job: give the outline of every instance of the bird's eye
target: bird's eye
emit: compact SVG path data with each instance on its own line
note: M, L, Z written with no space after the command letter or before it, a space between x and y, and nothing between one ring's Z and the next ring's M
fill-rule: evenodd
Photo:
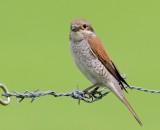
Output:
M83 28L86 28L88 26L85 24L84 23Z

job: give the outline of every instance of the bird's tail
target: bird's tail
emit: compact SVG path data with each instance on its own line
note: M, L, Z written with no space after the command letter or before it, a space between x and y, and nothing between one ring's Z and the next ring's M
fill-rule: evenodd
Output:
M124 103L130 111L140 125L143 126L143 125L139 118L130 104L125 97L120 87L121 86L115 86L115 85L111 83L110 85L111 85L109 89Z
M122 101L127 107L135 118L139 124L143 127L143 125L136 113L130 104L124 96L120 97L123 99L121 99Z

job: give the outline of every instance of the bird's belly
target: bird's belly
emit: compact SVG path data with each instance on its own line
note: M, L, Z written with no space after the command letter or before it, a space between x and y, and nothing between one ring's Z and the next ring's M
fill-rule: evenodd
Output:
M98 83L100 82L99 75L95 73L94 67L93 69L89 64L85 63L82 59L77 57L75 60L75 62L80 71L85 75L87 79L91 81L93 84Z
M93 84L98 83L105 84L103 83L107 80L109 72L108 71L105 67L98 59L91 50L90 46L86 43L80 44L82 45L79 45L71 44L71 49L74 60L76 64L79 69Z

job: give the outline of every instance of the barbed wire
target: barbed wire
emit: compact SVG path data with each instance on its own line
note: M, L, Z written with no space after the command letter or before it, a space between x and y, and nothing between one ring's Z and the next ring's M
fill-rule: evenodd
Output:
M92 103L101 99L105 96L109 94L111 91L106 88L97 88L96 85L94 85L84 90L80 90L78 87L77 90L73 90L72 92L61 93L57 93L57 92L51 90L45 91L41 92L43 91L36 90L32 92L27 90L26 91L22 93L14 91L11 94L5 85L4 84L0 84L0 88L3 89L4 93L2 96L6 97L6 100L4 100L0 99L0 104L4 105L8 105L10 102L10 97L16 97L17 99L17 103L19 103L25 99L26 98L30 98L32 103L36 98L44 96L49 95L56 97L59 97L66 96L70 97L74 99L77 99L79 104L81 100L87 103ZM142 91L150 93L160 93L160 90L153 90L142 88L143 87L130 86L131 89ZM94 88L95 89L90 89L90 88ZM128 87L125 88L128 89Z

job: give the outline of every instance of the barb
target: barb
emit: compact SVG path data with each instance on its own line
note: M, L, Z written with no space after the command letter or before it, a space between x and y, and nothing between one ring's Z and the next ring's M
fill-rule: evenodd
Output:
M27 90L25 92L21 93L14 91L11 93L10 93L5 85L1 84L0 83L0 88L2 88L4 92L5 93L1 95L7 98L4 100L0 99L0 103L3 105L8 105L10 102L10 97L16 97L17 99L18 104L26 98L30 98L32 103L36 98L47 95L50 95L55 97L59 97L66 96L70 97L74 99L77 99L79 104L81 100L87 103L92 103L101 99L105 96L109 94L111 91L105 88L103 88L99 89L96 85L90 87L84 90L83 91L78 89L71 92L61 93L55 93L57 92L50 90L41 92L38 90L34 90L36 91L31 92ZM130 86L131 88L132 89L146 92L151 93L160 93L160 90L152 90L139 87L134 86ZM126 87L127 89L129 88L127 87Z

